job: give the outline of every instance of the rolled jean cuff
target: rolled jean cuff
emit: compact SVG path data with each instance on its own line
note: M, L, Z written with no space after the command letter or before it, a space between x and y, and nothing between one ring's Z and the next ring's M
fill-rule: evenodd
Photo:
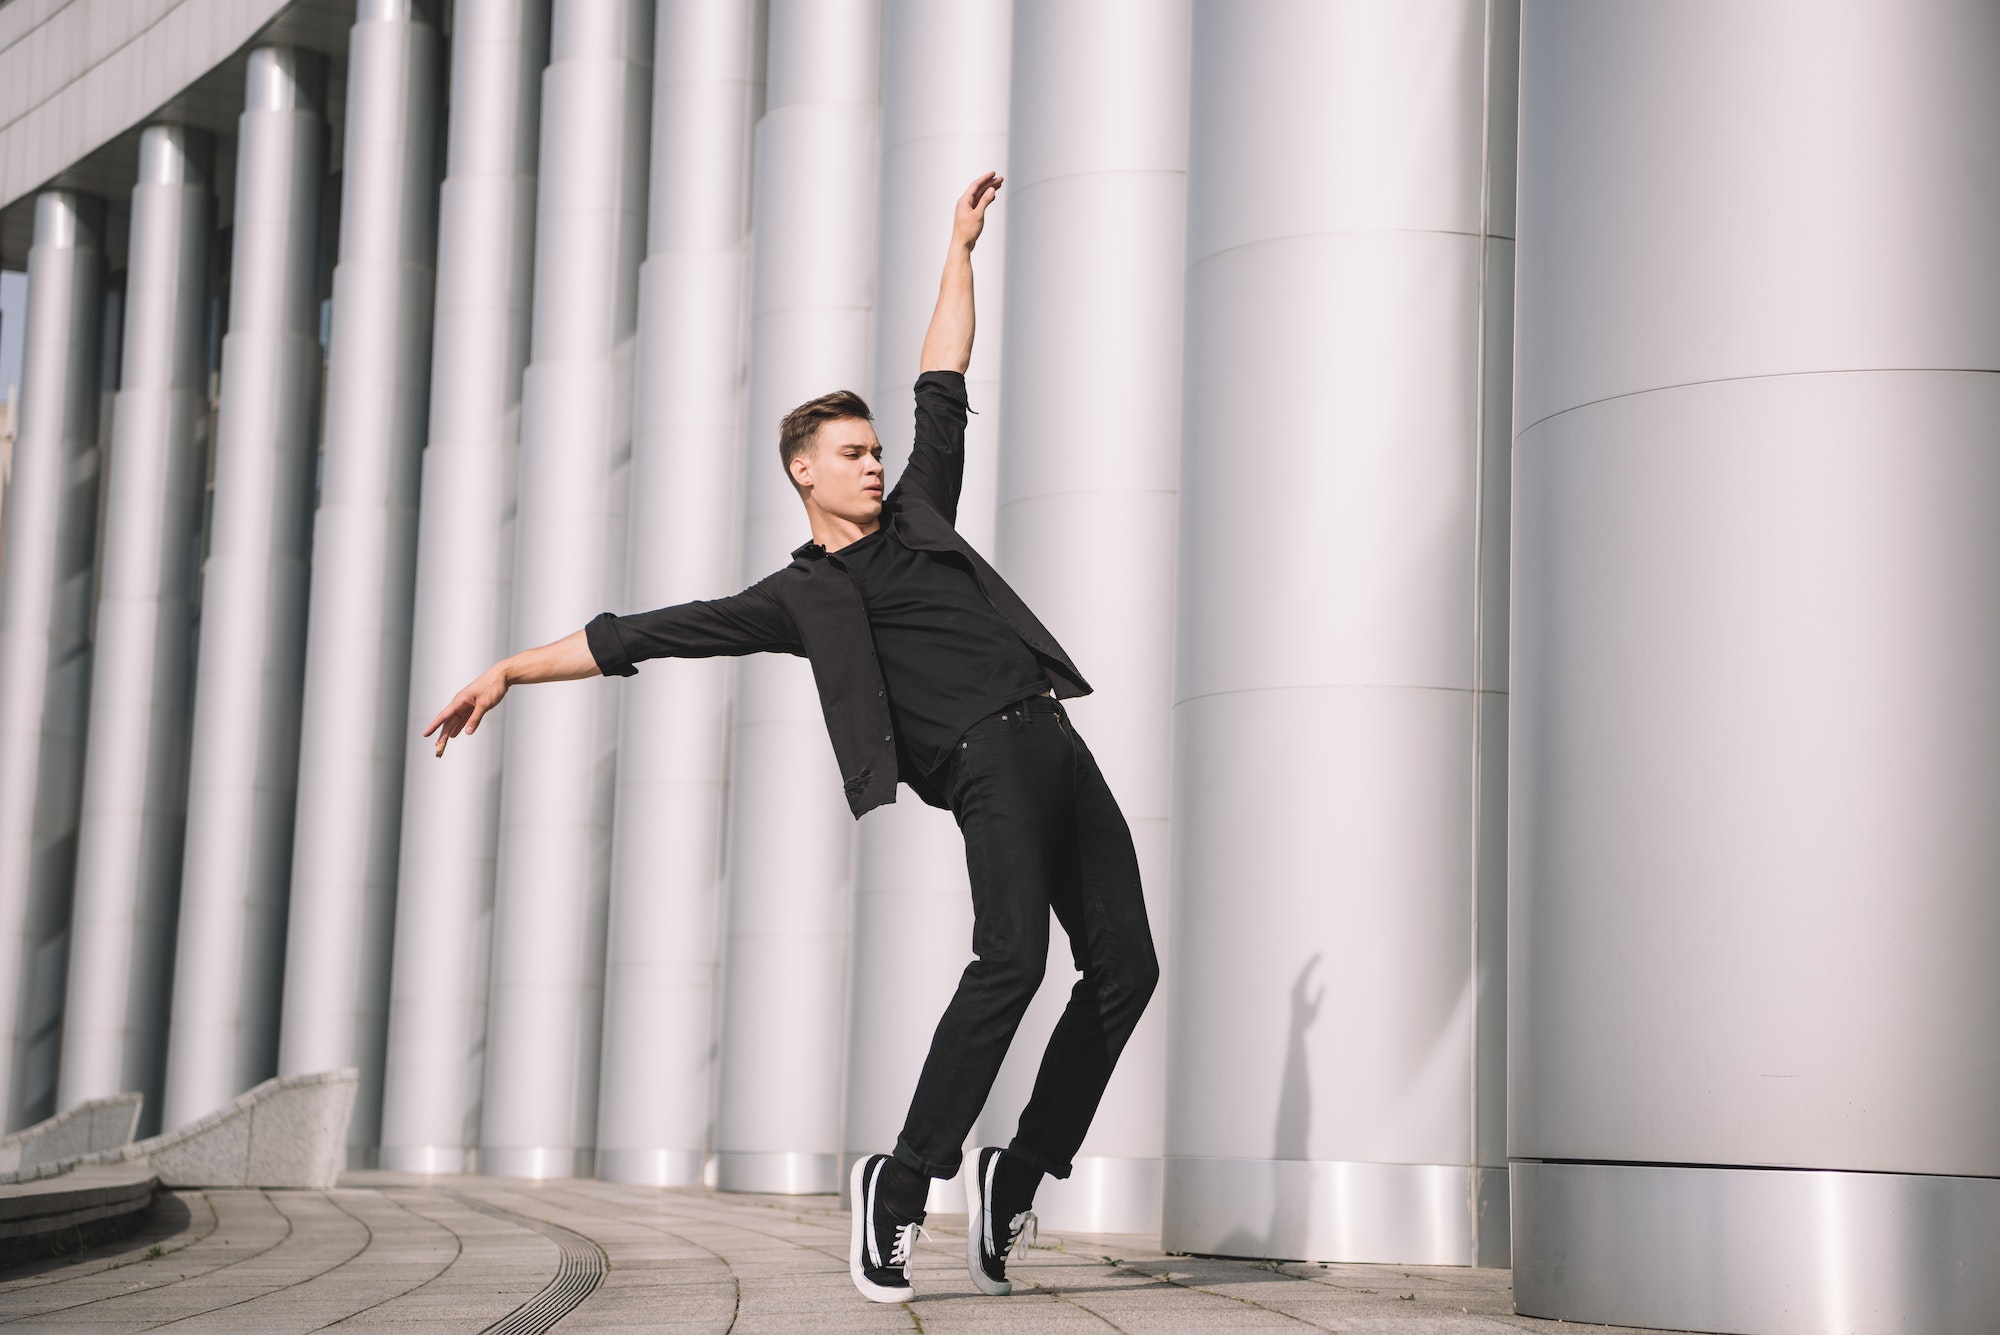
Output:
M1007 1153L1047 1176L1065 1180L1071 1173L1072 1165L1069 1161L1057 1161L1041 1154L1016 1137L1006 1148Z
M907 1167L930 1178L947 1180L958 1172L963 1158L962 1154L948 1161L926 1160L910 1147L907 1141L899 1137L891 1156Z

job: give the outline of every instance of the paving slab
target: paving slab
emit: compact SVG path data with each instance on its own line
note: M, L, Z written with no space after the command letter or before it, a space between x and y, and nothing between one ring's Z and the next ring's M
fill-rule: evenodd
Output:
M915 1297L904 1305L867 1304L854 1293L847 1275L849 1217L834 1198L725 1195L698 1189L654 1189L607 1183L357 1173L333 1189L164 1191L139 1232L65 1263L43 1262L0 1273L0 1335L7 1331L368 1331L476 1335L540 1299L551 1314L582 1292L555 1332L669 1331L678 1335L844 1335L848 1332L920 1332L924 1335L1078 1335L1259 1331L1338 1331L1358 1335L1471 1335L1578 1328L1514 1315L1509 1272L1430 1267L1287 1264L1166 1255L1155 1238L1052 1233L1039 1236L1011 1265L1017 1293L998 1300L976 1292L964 1270L964 1216L934 1215L916 1254ZM578 1257L588 1253L591 1285L578 1286ZM562 1303L547 1297L564 1273L571 1275Z

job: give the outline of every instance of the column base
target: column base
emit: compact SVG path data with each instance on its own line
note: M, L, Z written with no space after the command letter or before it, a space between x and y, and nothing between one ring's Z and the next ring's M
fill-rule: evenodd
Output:
M720 1191L784 1195L835 1194L839 1191L840 1156L836 1154L818 1154L795 1152L722 1152L717 1157L717 1187Z
M566 1147L482 1147L478 1151L478 1171L485 1175L510 1178L545 1179L587 1178L594 1175L595 1150Z
M602 1180L627 1184L655 1186L699 1186L704 1184L706 1155L700 1151L685 1151L630 1149L598 1149L596 1157L596 1176Z
M1049 1230L1155 1236L1160 1232L1162 1216L1162 1165L1158 1158L1122 1158L1087 1156L1075 1159L1069 1179L1044 1178L1037 1192L1034 1207L1041 1225Z
M476 1151L462 1146L432 1146L383 1146L380 1151L379 1167L387 1171L442 1175L458 1175L476 1172Z
M1757 1335L1799 1335L1836 1330L1853 1335L1926 1335L1991 1328L2000 1299L2000 1178L1723 1167L1688 1167L1516 1160L1512 1163L1515 1306L1520 1314L1574 1321Z
M1508 1175L1505 1169L1462 1166L1172 1157L1167 1160L1163 1248L1169 1252L1348 1263L1505 1266L1508 1261Z

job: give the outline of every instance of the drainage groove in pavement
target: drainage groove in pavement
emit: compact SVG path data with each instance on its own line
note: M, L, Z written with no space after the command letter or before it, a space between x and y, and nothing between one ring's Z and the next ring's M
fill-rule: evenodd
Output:
M469 1209L529 1228L557 1244L561 1257L555 1277L535 1296L483 1330L479 1335L543 1335L586 1300L607 1273L604 1253L586 1237L561 1227L454 1193L446 1193Z

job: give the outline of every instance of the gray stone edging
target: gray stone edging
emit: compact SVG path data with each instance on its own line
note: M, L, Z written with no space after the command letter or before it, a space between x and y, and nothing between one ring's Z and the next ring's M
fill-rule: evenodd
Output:
M330 1188L345 1165L345 1140L358 1084L358 1069L341 1070L268 1079L215 1111L165 1134L115 1148L82 1154L0 1175L0 1185L30 1183L89 1166L146 1161L163 1187L277 1187Z
M131 1143L144 1097L135 1091L87 1101L0 1139L0 1176L41 1168L92 1153L114 1150Z

